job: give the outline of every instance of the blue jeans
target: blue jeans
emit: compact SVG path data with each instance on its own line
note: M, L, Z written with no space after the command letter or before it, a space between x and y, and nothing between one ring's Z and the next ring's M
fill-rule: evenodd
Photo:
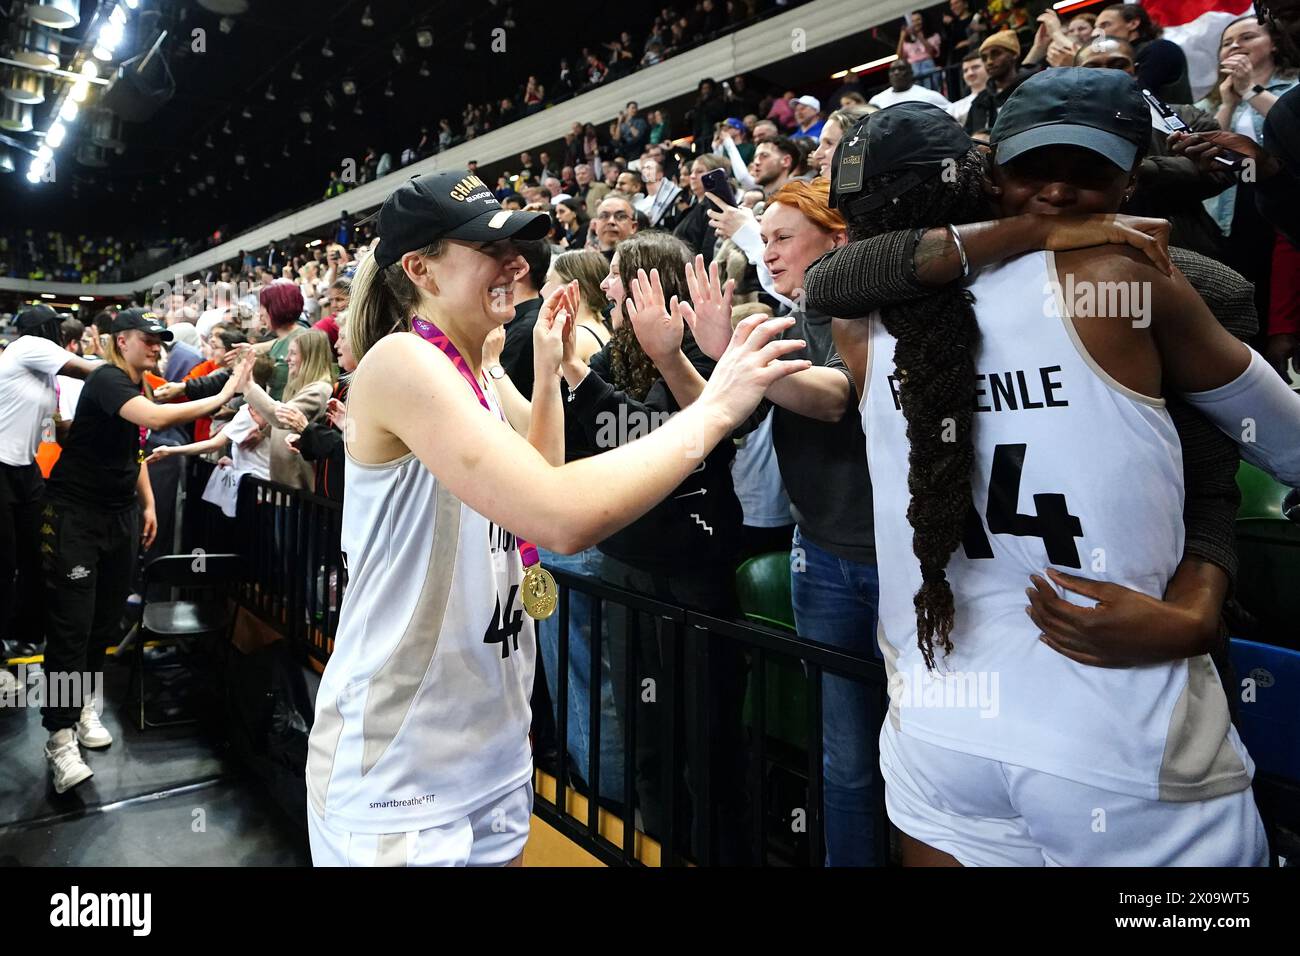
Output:
M876 827L874 793L881 714L873 714L875 694L871 688L852 679L822 674L824 806L826 861L827 866L869 866L875 863ZM802 563L792 559L792 604L799 636L858 656L879 657L876 636L879 585L877 565L838 558L804 538L796 528L793 545L802 551Z
M568 696L567 719L568 753L584 779L588 775L591 731L590 722L591 617L592 601L588 595L570 589L569 596ZM599 787L591 788L603 796L621 799L623 792L623 767L622 734L615 707L613 688L608 660L608 642L602 643ZM559 612L537 624L538 645L551 693L552 708L558 722ZM573 555L563 555L539 549L543 566L598 578L601 555L594 547Z

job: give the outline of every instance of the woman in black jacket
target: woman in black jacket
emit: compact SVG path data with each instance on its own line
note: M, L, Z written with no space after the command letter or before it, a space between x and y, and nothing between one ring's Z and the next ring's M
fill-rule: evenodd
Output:
M665 301L686 299L685 265L691 253L680 240L663 232L644 232L618 244L603 289L614 305L615 331L609 343L585 364L566 354L561 370L571 395L565 404L566 424L578 423L593 454L644 436L680 410L669 383L684 372L709 377L715 365L687 333L674 357L659 366L646 355L629 320L624 319L625 280L655 271ZM675 604L726 617L735 612L734 576L743 517L730 477L735 445L725 441L705 455L699 448L700 465L670 496L639 519L600 543L602 578L609 583ZM684 728L679 722L678 732L710 722L710 806L679 807L679 821L692 814L693 848L698 858L707 851L701 841L705 813L712 813L713 859L723 863L745 864L747 824L742 713L747 667L742 655L713 648L707 688L699 682L698 643L676 648L686 652ZM653 617L640 613L634 629L639 638L635 660L628 660L628 639L634 628L631 610L611 606L607 619L615 703L622 719L631 703L623 694L625 666L637 668L637 687L659 686L671 648L657 640ZM665 709L642 693L637 700L636 780L639 805L649 833L663 835L669 809L662 804L662 781L671 768L663 766L660 746ZM685 731L683 744L694 788L704 770L696 746L698 734ZM674 793L685 792L674 780Z

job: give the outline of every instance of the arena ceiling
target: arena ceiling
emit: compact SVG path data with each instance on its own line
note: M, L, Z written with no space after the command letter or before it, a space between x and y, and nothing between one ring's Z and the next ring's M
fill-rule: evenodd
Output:
M86 165L76 159L96 130L87 117L105 90L95 86L56 157L54 182L29 183L25 175L31 158L10 145L16 171L0 176L0 202L6 225L149 237L209 234L219 227L242 229L318 199L345 156L360 159L369 145L397 156L446 115L456 123L466 101L500 100L504 76L514 82L536 72L545 84L553 79L560 59L629 29L643 36L655 11L650 4L612 8L596 0L567 0L562 5L515 0L409 2L405 0L141 0L129 11L125 0L41 0L46 5L79 7L80 25L62 31L61 68L90 58L98 21L114 4L123 6L128 22L111 64L100 63L102 76L124 59L145 52L165 30L160 51L175 81L175 96L145 122L123 123L115 136L122 150L88 150L104 166ZM0 0L7 57L14 54L16 33L30 5L24 0ZM34 131L49 129L56 95L71 83L47 79L45 103L34 106ZM504 27L509 69L491 49L492 29ZM34 150L42 141L37 134L0 130L11 141Z

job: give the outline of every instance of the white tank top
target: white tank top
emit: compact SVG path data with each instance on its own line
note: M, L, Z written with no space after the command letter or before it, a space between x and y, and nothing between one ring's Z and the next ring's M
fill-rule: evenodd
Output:
M927 671L919 649L913 596L922 581L906 513L909 505L907 425L896 401L894 339L874 315L862 416L873 488L880 575L880 642L890 679L890 718L900 732L951 749L1057 775L1103 789L1162 800L1198 800L1248 787L1253 766L1229 722L1226 700L1209 655L1167 664L1121 669L1078 664L1038 640L1039 629L1026 614L1029 575L1050 566L1081 577L1112 582L1160 598L1184 551L1181 443L1162 401L1142 396L1111 379L1086 353L1064 308L1051 253L1031 253L984 271L969 285L982 335L975 359L972 495L976 516L946 568L956 607L951 654L935 649L938 674ZM1064 599L1084 607L1095 603L1081 595L1058 591Z
M349 577L333 651L320 684L307 764L308 793L316 812L344 830L373 833L408 832L438 826L465 816L524 784L531 777L530 704L536 653L533 621L524 614L518 594L524 571L514 536L456 499L413 454L384 465L367 465L347 456L342 542ZM494 416L501 416L494 391L484 385ZM486 418L484 427L510 427Z

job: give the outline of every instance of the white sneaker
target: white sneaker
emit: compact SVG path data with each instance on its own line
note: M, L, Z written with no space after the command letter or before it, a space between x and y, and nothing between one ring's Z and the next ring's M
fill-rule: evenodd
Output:
M66 728L52 733L45 747L45 753L51 772L56 793L61 794L74 787L93 776L93 772L82 759L73 728Z
M101 749L112 744L113 738L109 731L102 725L96 706L96 698L88 697L84 703L76 728L76 736L80 744L90 749Z

